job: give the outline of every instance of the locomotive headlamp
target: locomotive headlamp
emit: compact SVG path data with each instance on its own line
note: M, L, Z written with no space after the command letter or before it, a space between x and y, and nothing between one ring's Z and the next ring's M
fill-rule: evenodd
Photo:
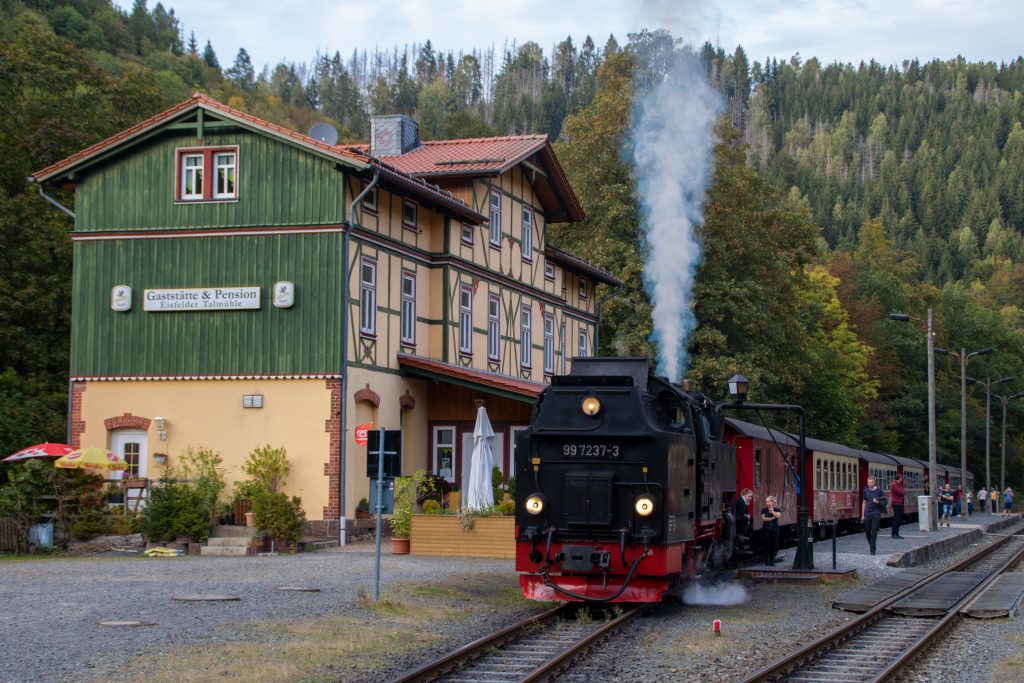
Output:
M651 497L645 495L636 499L636 501L634 505L636 513L644 517L650 516L654 511L654 502Z
M581 407L584 414L591 416L595 416L600 412L601 406L599 399L595 396L587 396L582 402Z
M526 511L532 515L538 515L542 513L544 509L544 500L542 496L534 494L528 497L524 505Z

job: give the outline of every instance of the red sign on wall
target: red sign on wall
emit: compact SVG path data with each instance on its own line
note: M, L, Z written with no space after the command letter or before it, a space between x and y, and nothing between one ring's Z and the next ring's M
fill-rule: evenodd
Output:
M368 433L373 424L372 422L369 422L355 427L355 443L358 445L365 446L368 442Z

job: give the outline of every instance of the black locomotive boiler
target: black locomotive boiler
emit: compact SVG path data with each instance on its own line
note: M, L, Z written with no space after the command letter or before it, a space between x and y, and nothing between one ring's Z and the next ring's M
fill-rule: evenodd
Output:
M725 562L731 552L729 521L722 501L735 494L735 451L720 439L721 425L710 400L650 373L647 359L576 358L569 375L555 377L535 404L529 428L516 444L516 567L524 594L530 599L615 602L658 602L673 586Z

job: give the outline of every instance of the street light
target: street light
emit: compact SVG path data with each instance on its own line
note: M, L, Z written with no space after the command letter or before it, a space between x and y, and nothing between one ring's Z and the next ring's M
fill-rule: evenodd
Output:
M806 462L806 446L804 409L798 404L765 404L744 402L749 388L749 380L738 372L728 382L728 390L732 402L721 402L715 405L715 413L720 415L723 410L759 410L797 413L799 434L797 474L795 479L797 484L798 506L797 520L798 530L798 544L794 559L793 570L814 570L813 551L809 538L809 520L805 486Z
M963 347L959 354L953 351L938 348L934 349L934 353L942 355L951 355L957 358L961 367L961 474L961 489L966 492L967 475L966 461L967 445L966 392L967 378L966 371L969 360L972 356L993 354L994 350L991 346L969 353Z
M993 380L988 376L984 382L970 378L967 378L970 383L975 384L984 384L986 388L986 475L985 479L986 485L986 489L990 490L990 416L991 392L992 386L1011 381L1017 378L1011 376L1002 378L997 380Z
M937 471L937 440L936 417L935 379L933 320L933 308L927 307L927 330L926 334L927 344L928 408L928 439L929 461L929 494L932 500L931 509L936 511L937 507L936 475ZM913 319L919 321L921 319L900 313L889 313L888 319L901 322L908 322ZM933 514L924 527L928 530L935 530Z
M1000 480L1000 490L1005 492L1005 473L1006 451L1006 432L1007 410L1008 404L1012 399L1024 397L1024 392L1020 392L1009 396L998 396L1002 402L1002 415L1003 419L1002 424L1001 455Z

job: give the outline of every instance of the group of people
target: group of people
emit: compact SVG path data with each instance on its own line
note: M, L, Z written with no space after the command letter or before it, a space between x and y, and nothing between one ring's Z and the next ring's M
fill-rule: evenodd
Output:
M991 514L998 514L999 492L993 487L992 491L987 491L983 486L978 492L979 512L986 512L987 507L986 503L991 502ZM1014 496L1014 493L1011 487L1007 487L1002 493L1003 509L1003 515L1006 516L1011 514ZM970 496L970 491L967 495Z
M764 563L769 566L773 565L778 561L777 556L779 540L779 523L782 513L777 507L777 499L770 495L765 498L765 506L760 513L760 519L762 523ZM733 504L733 515L736 522L737 535L741 540L745 540L750 531L750 525L751 517L747 511L753 500L753 493L751 489L745 487Z
M867 483L862 492L861 520L864 525L871 555L876 555L876 543L882 515L890 502L885 496L884 491L878 487L875 479L868 476ZM899 535L905 501L905 492L902 475L898 475L893 481L890 490L893 513L892 538L897 539L905 538ZM950 526L952 517L961 514L959 506L959 492L953 492L949 484L945 484L939 495L939 525ZM983 487L978 491L979 511L985 513L987 504L991 501L991 513L996 515L999 495L995 489L988 491ZM1003 516L1011 515L1014 495L1012 488L1008 486L1003 493ZM973 514L972 491L967 491L966 498L968 514Z

